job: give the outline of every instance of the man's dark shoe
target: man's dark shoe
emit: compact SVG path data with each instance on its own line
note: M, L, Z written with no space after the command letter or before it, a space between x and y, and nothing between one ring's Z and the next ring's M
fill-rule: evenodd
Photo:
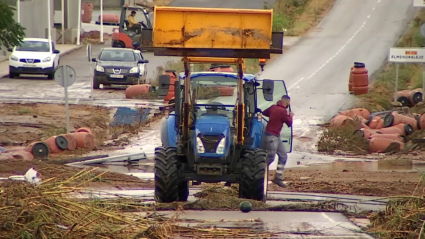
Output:
M285 188L288 186L281 180L276 178L272 180L272 182L280 187Z

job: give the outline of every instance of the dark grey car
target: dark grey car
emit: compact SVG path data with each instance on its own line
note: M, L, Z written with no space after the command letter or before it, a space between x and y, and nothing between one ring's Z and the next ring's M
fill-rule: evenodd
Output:
M149 63L147 60L140 60L136 58L132 49L118 48L103 48L99 54L98 58L93 58L92 61L96 63L94 70L93 87L95 89L99 89L100 84L107 85L131 85L138 84L141 79L139 64Z

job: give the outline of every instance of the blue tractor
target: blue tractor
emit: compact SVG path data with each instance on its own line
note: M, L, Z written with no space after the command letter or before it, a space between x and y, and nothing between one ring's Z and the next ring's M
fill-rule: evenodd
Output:
M267 121L262 116L260 109L265 109L287 92L283 81L265 80L259 80L252 74L243 74L241 64L238 64L238 73L224 72L189 72L190 58L185 58L185 72L181 73L173 85L175 93L175 101L174 110L166 115L162 122L161 131L162 146L155 149L155 198L157 202L187 201L189 193L189 180L194 186L203 182L211 183L226 182L227 187L234 183L239 184L239 197L261 201L265 201L267 197L268 175L268 166L265 152L261 147L262 139ZM226 97L218 97L212 100L198 100L201 87L234 87L236 91L236 96ZM170 76L162 74L159 78L158 94L162 96L166 95L170 89ZM285 127L282 135L287 151L291 153L292 145L292 128ZM277 91L276 96L272 94Z

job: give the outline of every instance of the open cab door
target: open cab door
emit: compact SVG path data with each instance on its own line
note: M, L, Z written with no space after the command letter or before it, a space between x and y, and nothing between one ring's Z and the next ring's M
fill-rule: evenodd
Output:
M263 93L264 92L259 91L257 92L258 108L262 110L265 110L274 104L276 104L278 100L280 100L283 95L287 95L288 94L285 82L282 80L274 80L273 101L264 100ZM281 138L285 147L287 153L288 153L292 152L293 134L293 130L292 126L290 127L289 127L285 124L284 123L281 133ZM262 85L258 87L262 87L263 83L263 79L258 81L258 82ZM288 113L292 111L290 105L287 109Z

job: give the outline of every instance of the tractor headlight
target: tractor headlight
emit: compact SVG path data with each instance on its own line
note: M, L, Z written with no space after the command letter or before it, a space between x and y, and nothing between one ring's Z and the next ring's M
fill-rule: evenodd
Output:
M202 141L198 136L197 139L197 143L196 147L197 149L197 153L205 153L205 149Z
M222 138L218 145L216 151L217 154L224 154L226 139L227 138L223 138L223 140Z
M130 74L133 73L138 73L139 72L139 68L138 67L134 67L132 68L131 68L129 72Z
M96 65L96 71L100 72L104 72L104 68L102 66L98 65Z

